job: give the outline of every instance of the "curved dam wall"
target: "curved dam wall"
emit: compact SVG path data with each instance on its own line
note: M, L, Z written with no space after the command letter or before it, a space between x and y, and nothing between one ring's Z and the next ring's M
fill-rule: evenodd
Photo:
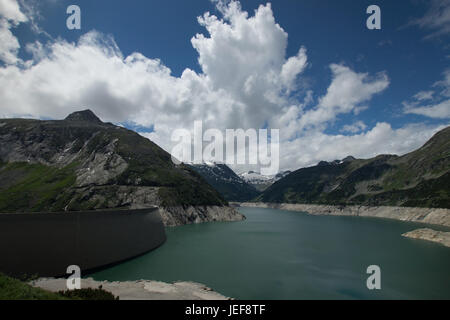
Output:
M113 210L78 212L18 214L0 214L0 272L15 276L61 276L66 275L67 266L77 265L81 268L82 276L87 271L126 260L147 252L160 246L166 239L165 231L158 208L134 210Z

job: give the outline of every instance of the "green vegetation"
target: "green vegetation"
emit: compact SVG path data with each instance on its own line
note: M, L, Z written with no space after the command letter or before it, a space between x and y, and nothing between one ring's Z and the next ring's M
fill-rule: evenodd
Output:
M166 206L213 205L226 205L227 203L217 191L192 169L184 165L176 165L171 161L171 155L149 140L130 130L102 122L89 110L71 114L66 120L56 121L45 121L21 119L3 119L0 129L0 143L15 147L0 150L0 159L31 159L31 162L22 162L0 163L0 212L34 212L47 211L51 212L101 209L128 206L128 200L117 200L117 192L134 192L140 187L157 187L161 203ZM83 168L84 172L88 169L95 173L99 165L103 166L101 170L114 171L117 159L127 164L125 171L118 170L107 182L85 184L81 187L76 185L78 169ZM76 159L68 165L61 167L66 164L68 159Z
M70 165L60 169L39 164L17 163L3 164L0 168L0 206L0 212L16 212L27 211L36 212L46 210L52 211L57 210L62 210L63 206L68 202L68 199L64 199L64 191L75 183L76 178L74 170L76 163Z
M162 206L173 206L180 205L184 206L189 205L198 205L202 206L207 205L217 205L221 206L229 204L223 198L220 193L210 186L199 174L189 167L185 165L181 165L181 167L186 176L182 180L179 176L177 183L171 188L166 187L160 188L158 194L162 201Z
M0 300L119 300L119 297L115 297L112 293L104 290L101 286L97 289L90 289L92 288L68 291L61 291L57 293L50 292L39 288L33 287L30 285L17 279L9 277L1 273L0 274Z
M283 202L294 203L344 205L367 205L372 206L387 205L398 206L450 208L450 126L438 133L421 148L403 156L381 155L371 159L363 160L354 160L342 163L322 163L314 167L300 169L280 180L270 187L255 200L259 201L279 203Z
M0 150L0 159L32 159L33 163L0 163L0 212L25 212L102 209L127 206L131 203L134 192L140 187L148 187L156 191L162 206L227 205L226 199L243 201L256 196L258 191L218 183L215 177L203 174L204 178L188 165L174 165L169 154L149 140L130 130L101 122L90 110L76 113L61 121L47 121L16 119L3 119L0 129L0 143L15 147ZM322 163L314 167L297 170L274 184L257 197L257 201L297 203L383 205L449 207L450 127L438 133L420 149L403 156L382 155L366 160L350 158L344 162ZM106 181L96 182L89 181L81 187L76 186L77 170L83 166L83 170L101 168L113 173L117 166L116 160L126 161L127 168L122 167ZM58 162L61 155L66 160L77 159L64 167ZM224 199L214 188L226 195ZM118 200L117 192L122 192L122 197Z
M38 288L33 287L25 283L13 278L4 275L0 273L0 300L67 300L67 298L61 295L54 293Z
M171 156L151 141L129 130L124 129L120 129L113 132L109 140L117 139L117 151L120 156L128 162L128 168L120 175L110 182L119 185L130 185L160 187L158 194L162 202L162 206L215 205L226 205L227 203L218 192L207 183L200 175L187 165L175 165L172 161Z

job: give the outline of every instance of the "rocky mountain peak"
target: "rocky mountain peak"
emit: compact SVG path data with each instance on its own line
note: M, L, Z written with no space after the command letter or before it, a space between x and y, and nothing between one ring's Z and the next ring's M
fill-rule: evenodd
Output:
M95 123L103 123L91 110L87 109L88 110L79 111L72 113L65 118L66 121L81 121Z
M352 156L348 156L341 161L343 162L351 162L355 160L356 160L356 158Z

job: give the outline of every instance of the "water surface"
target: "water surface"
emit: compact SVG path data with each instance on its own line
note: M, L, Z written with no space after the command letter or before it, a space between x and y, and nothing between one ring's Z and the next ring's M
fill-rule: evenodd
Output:
M200 282L225 295L240 299L450 299L450 248L426 241L404 238L400 234L425 226L419 224L383 219L354 217L314 216L303 213L272 209L250 208L239 208L247 216L247 221L228 223L210 223L167 228L167 242L161 247L141 257L90 275L97 280L120 281L146 279L170 282L181 280ZM369 265L378 265L381 269L381 290L369 291L366 286L367 275L366 270Z

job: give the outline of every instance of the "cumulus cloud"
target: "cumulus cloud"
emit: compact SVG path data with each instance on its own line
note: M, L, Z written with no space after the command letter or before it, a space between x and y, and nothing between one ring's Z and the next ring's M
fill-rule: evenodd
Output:
M34 55L33 65L23 68L12 66L0 70L0 89L3 99L2 112L4 116L26 114L36 117L48 117L59 118L82 107L90 107L104 119L112 122L130 121L143 126L154 126L151 138L169 150L171 131L177 128L192 128L194 120L204 120L205 127L224 128L261 128L274 116L281 113L289 108L287 92L295 87L296 78L304 70L307 63L306 49L300 47L297 56L286 58L287 35L275 21L269 4L260 6L250 18L247 12L241 10L239 3L234 1L222 8L224 15L223 19L207 13L198 19L208 32L208 36L199 34L192 38L192 44L198 52L202 74L186 68L180 77L173 77L170 70L159 59L150 59L137 52L125 58L112 38L94 31L89 32L81 37L77 43L70 43L63 40L54 41L44 45L38 42L27 45L27 50Z
M0 60L7 64L15 64L20 60L16 57L20 48L20 45L17 39L13 35L11 31L10 32L11 25L8 21L4 19L0 19Z
M17 65L17 40L13 35L5 41L10 47L0 52L10 52L12 56L7 57L11 63L0 68L0 95L2 99L0 118L27 115L37 118L47 117L59 119L74 111L89 108L105 121L128 123L153 128L153 132L141 133L169 151L174 144L170 139L174 129L186 129L192 132L194 121L202 119L204 129L216 128L222 131L226 129L271 128L280 129L281 169L294 169L322 161L350 155L368 157L378 153L402 153L420 146L437 128L408 126L393 130L388 123L380 123L368 131L363 122L342 129L354 135L326 135L324 129L341 114L358 112L368 107L373 96L382 92L389 86L389 79L385 71L375 74L359 73L343 64L330 64L331 82L324 96L316 98L311 90L299 89L299 82L308 66L307 48L300 47L295 56L286 57L288 35L275 20L270 4L259 6L252 16L245 12L237 1L216 1L221 17L207 13L197 19L205 29L207 34L197 34L190 41L197 52L201 72L185 69L179 77L173 76L170 69L159 59L151 59L138 52L124 56L112 37L93 31L86 33L75 43L59 39L25 44L25 49L34 56L32 60ZM11 25L27 20L13 0L0 0L0 4L9 4L3 11L4 20Z
M11 33L11 28L19 24L28 20L26 16L22 12L17 1L13 0L0 0L0 61L2 61L6 64L14 64L20 61L17 56L20 46L19 42L15 36Z
M305 68L307 65L307 59L306 50L303 46L298 52L297 56L291 57L283 64L280 75L283 85L290 91L294 89L293 85L296 78Z
M358 121L356 122L348 125L344 125L340 131L346 133L344 132L357 133L363 131L367 128L366 124L362 121Z
M27 21L27 18L23 12L22 12L18 3L16 0L1 0L0 3L0 16L1 16L6 19L12 21L16 24L18 23Z
M260 5L253 16L249 17L248 13L242 10L238 1L227 2L219 1L218 6L223 15L223 20L207 12L198 19L199 23L207 29L209 36L198 34L191 40L192 45L198 52L199 56L198 60L204 75L210 83L212 89L216 91L223 90L234 100L238 102L234 107L235 117L231 123L235 124L237 118L246 119L246 123L240 124L246 127L259 127L274 114L281 111L280 106L286 105L284 93L295 88L295 82L298 76L305 68L307 64L306 48L301 48L296 56L286 59L287 34L275 21L270 4Z
M365 73L358 73L343 65L333 64L330 67L333 76L332 81L327 91L326 95L320 98L319 103L314 109L307 111L299 120L297 125L301 128L310 128L335 119L338 114L353 112L358 112L360 107L364 107L360 104L365 103L371 99L373 95L381 92L387 88L389 84L389 79L386 73L382 72L372 77Z

